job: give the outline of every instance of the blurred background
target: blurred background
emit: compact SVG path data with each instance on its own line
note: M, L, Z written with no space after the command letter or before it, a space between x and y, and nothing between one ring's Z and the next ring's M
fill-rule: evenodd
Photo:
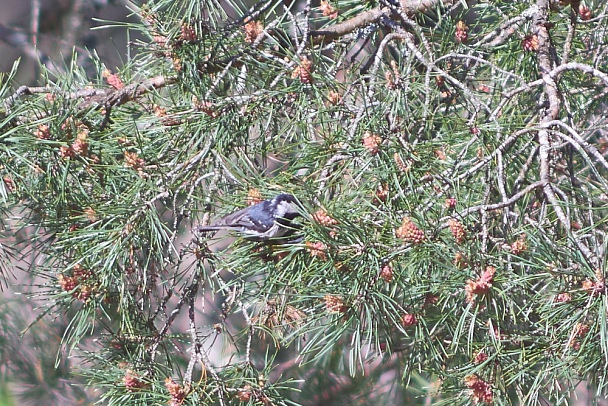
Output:
M54 73L66 71L66 62L70 60L74 47L79 55L79 65L87 69L90 64L87 57L89 52L96 53L108 68L113 70L122 65L126 58L127 42L135 40L129 35L136 34L125 27L98 28L116 21L133 21L131 16L132 2L123 0L0 0L0 72L9 72L15 61L20 60L19 71L17 79L20 84L35 85L40 73L39 59Z
M14 87L21 85L35 86L41 84L41 62L45 65L52 74L60 74L69 70L69 64L75 48L78 55L78 66L83 67L90 77L95 77L95 68L88 55L96 54L106 67L114 71L125 63L129 53L137 50L127 44L137 34L124 26L99 28L117 21L125 22L134 21L131 15L132 4L127 0L0 0L0 73L10 72L15 63L19 61ZM91 405L98 399L95 391L87 391L83 385L73 385L84 381L74 371L82 361L76 357L59 359L58 354L64 352L60 344L70 318L69 314L53 319L49 317L36 321L37 316L43 312L42 305L25 292L35 291L36 281L28 280L26 271L36 260L36 252L29 252L24 260L14 260L13 276L8 287L3 285L0 294L0 406L25 405ZM13 239L23 240L36 230L21 230Z

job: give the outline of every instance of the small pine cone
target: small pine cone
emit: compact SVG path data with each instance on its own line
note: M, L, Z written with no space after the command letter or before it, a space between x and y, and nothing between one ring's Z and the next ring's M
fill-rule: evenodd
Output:
M522 42L522 48L527 52L537 52L539 48L539 43L538 38L536 34L527 34Z
M373 155L377 154L379 151L379 147L382 141L381 137L379 135L371 133L370 131L365 131L363 135L363 144L366 149Z
M424 232L413 223L409 217L404 217L402 224L396 231L396 237L402 239L406 242L417 244L422 242L426 239Z
M165 378L165 386L169 393L171 397L170 405L181 405L187 394L183 387L176 382L170 377Z
M252 393L252 387L249 385L245 385L244 387L238 390L235 396L238 401L242 402L247 402L251 399Z
M87 301L87 300L94 292L94 287L87 285L79 285L79 288L77 292L74 292L72 296L79 300L83 301Z
M338 92L331 90L330 90L327 97L328 97L328 103L331 105L335 105L333 106L340 104L342 100L342 96Z
M511 244L511 252L516 255L517 255L527 250L528 246L527 245L526 239L526 235L522 234L518 239Z
M48 140L51 138L51 134L49 126L44 124L42 124L37 127L37 129L34 134L37 138L44 140Z
M123 88L125 86L123 82L120 78L118 74L114 74L108 69L106 69L102 72L102 76L106 81L109 85L118 90Z
M86 140L86 136L84 137L78 136L78 137L72 145L71 148L76 155L84 156L87 155L88 151L89 144Z
M14 192L16 188L14 182L12 178L7 175L3 177L3 180L6 186L6 188L8 191L9 192Z
M189 24L185 23L181 25L181 28L180 39L187 42L192 42L197 40L197 36L195 28Z
M155 116L161 118L166 116L167 114L166 109L158 105L154 105L153 108L153 112Z
M463 43L467 42L468 38L468 28L464 22L465 21L459 20L456 25L455 36L457 42Z
M347 307L344 303L343 298L340 296L328 295L330 294L324 296L324 300L327 313L344 313L347 311Z
M73 277L78 283L81 282L88 280L93 276L93 274L90 270L86 269L80 264L76 264L73 268L72 273Z
M168 38L166 36L160 35L153 35L152 39L158 46L162 48L166 47L168 42Z
M327 212L324 209L320 209L312 215L313 218L318 224L326 226L333 226L338 224L338 221L329 216Z
M134 376L132 372L128 370L127 370L123 378L123 383L128 390L131 391L145 387L147 385L138 377Z
M596 272L596 280L594 281L588 279L582 282L582 288L590 295L596 297L600 295L605 293L606 287L605 280L601 272Z
M373 198L373 203L376 203L385 202L388 196L389 188L388 184L387 183L383 183L378 186L378 187L375 193L374 200Z
M445 202L445 207L448 209L453 209L456 207L457 201L455 198L447 198Z
M297 66L292 73L292 78L299 78L302 84L311 84L313 81L312 71L313 63L305 56L303 56L300 61L300 66Z
M581 19L581 20L586 21L590 20L593 16L591 11L588 7L583 5L579 5L578 12Z
M476 364L480 364L484 362L489 358L487 354L482 350L480 350L474 354L473 362Z
M403 314L401 318L401 322L402 326L407 328L408 327L416 325L418 322L416 316L413 314L405 313L407 314Z
M57 280L62 290L66 292L69 292L76 288L77 284L77 283L73 277L67 276L66 276L62 274L58 275Z
M578 338L583 338L588 334L590 330L590 326L586 324L580 322L575 325L574 330L574 336Z
M468 264L468 262L466 256L461 252L456 252L454 256L453 264L458 268L460 269L465 268Z
M394 154L394 158L395 162L400 170L403 172L408 172L410 168L410 165L403 160L399 154L400 153L395 152Z
M75 153L71 146L61 146L59 150L59 155L61 158L68 159L73 158L75 155Z
M462 223L454 219L450 219L448 222L450 230L453 235L455 239L457 244L460 244L465 240L466 236L466 231Z
M306 241L306 248L309 252L311 256L320 258L321 260L326 261L327 259L327 249L326 245L321 242L312 242L308 241L307 243Z
M445 151L442 147L442 149L436 149L434 152L434 154L439 160L444 161L445 161L447 157L445 153Z
M435 80L436 86L440 88L444 86L445 84L445 77L443 76L435 76Z
M137 170L138 172L143 170L143 167L145 163L143 159L138 157L138 153L134 152L125 151L124 156L125 167L131 168Z
M98 220L97 215L94 209L90 207L89 207L84 210L84 213L88 220L92 223L93 223Z
M472 374L474 375L469 375L464 378L464 382L465 386L471 390L470 394L473 399L475 403L493 404L493 392L490 383L482 379L478 375Z
M467 302L470 303L474 302L476 295L480 295L487 294L493 286L493 280L496 270L496 268L492 266L486 266L486 268L480 277L476 281L468 280L465 286L466 298Z
M386 71L384 75L385 75L386 85L385 83L386 88L390 90L393 90L398 87L391 71Z
M553 301L556 303L567 303L571 301L572 300L572 296L571 294L567 292L565 292L557 294Z
M245 42L250 44L254 43L259 36L262 35L264 28L263 24L259 21L250 20L246 23L244 27L245 35Z
M172 59L172 63L173 67L176 71L181 72L182 70L182 63L180 58L174 57Z
M338 10L334 7L326 0L321 0L320 9L321 10L323 15L331 19L336 19L338 15Z
M246 205L251 206L260 203L264 200L259 190L255 188L251 188L248 192L246 200Z
M382 267L382 268L380 272L380 277L387 283L391 283L393 279L394 275L394 273L393 268L389 265L391 264L387 264Z

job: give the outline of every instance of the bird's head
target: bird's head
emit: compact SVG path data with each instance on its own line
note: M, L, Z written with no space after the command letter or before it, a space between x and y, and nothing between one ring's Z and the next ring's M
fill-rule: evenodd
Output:
M276 219L283 218L288 220L292 220L296 217L301 215L302 206L293 195L283 193L278 195L272 199L271 206L275 214Z

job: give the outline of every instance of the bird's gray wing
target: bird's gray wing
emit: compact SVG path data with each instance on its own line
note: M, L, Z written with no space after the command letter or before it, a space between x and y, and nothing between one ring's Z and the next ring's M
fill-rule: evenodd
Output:
M247 229L253 227L254 225L249 216L248 213L249 208L246 208L230 214L222 218L216 222L210 225L206 226L200 226L196 229L200 232L211 231L215 231L223 229L233 229L237 230L242 229Z

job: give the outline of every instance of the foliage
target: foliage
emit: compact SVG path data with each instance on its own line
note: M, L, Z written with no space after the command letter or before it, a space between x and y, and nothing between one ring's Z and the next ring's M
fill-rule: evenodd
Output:
M13 247L38 259L28 268L32 275L30 297L43 302L41 320L68 314L70 320L61 342L66 352L85 357L79 371L107 404L369 404L379 402L417 404L558 404L568 401L579 382L586 381L599 397L607 392L607 355L605 234L607 185L605 94L608 86L605 45L608 7L597 2L501 1L484 2L336 1L318 3L271 0L248 5L239 0L221 1L154 0L133 10L142 23L124 25L142 36L132 57L114 74L92 54L98 76L90 77L74 63L60 76L45 75L43 87L13 89L10 75L1 82L4 107L0 116L0 193L4 211L17 217L6 233L27 233L28 239ZM192 233L196 225L282 192L294 194L305 208L301 243L271 244Z

